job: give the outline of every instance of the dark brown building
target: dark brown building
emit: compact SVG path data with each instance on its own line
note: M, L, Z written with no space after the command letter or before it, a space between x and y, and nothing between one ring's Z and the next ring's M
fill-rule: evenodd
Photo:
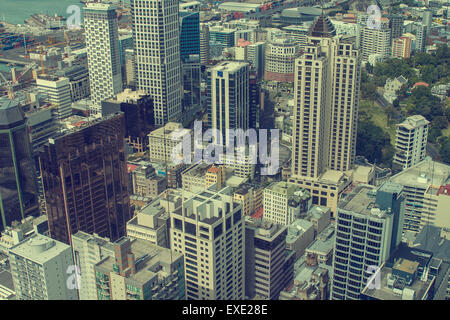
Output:
M153 101L150 95L148 95L141 91L131 91L129 88L124 91L116 95L116 97L102 102L102 115L105 116L119 112L123 112L125 116L125 138L128 144L133 148L134 152L144 152L148 147L148 139L147 135L157 127L155 127Z
M125 130L125 121L123 113L117 113L84 125L50 140L40 153L40 164L48 218L50 235L55 239L70 244L71 235L79 231L83 231L91 234L96 233L102 237L108 237L113 242L126 234L126 222L131 218L129 202L128 180L124 140Z

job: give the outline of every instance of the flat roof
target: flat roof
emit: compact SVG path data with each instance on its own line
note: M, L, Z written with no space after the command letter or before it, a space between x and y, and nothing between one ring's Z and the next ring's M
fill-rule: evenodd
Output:
M40 234L36 234L14 246L9 251L14 254L25 258L39 264L43 264L59 255L63 252L67 250L71 250L70 246L66 244L47 237Z
M429 185L440 186L445 184L449 180L450 174L450 166L445 164L434 161L429 158L427 158L419 163L391 177L390 180L391 181L398 183L404 186L407 186L424 189L426 190Z
M388 288L388 279L392 274L393 269L384 265L381 270L380 277L380 287L378 288L375 287L371 289L365 287L362 293L373 298L381 300L404 300L402 297L402 292L400 288L398 288L399 291L394 292L393 288ZM413 290L415 294L415 300L422 300L427 290L430 285L432 280L422 281L418 279L414 279L412 285L408 286L405 286L407 292Z
M170 265L170 264L183 256L182 254L153 244L151 242L141 239L133 239L131 242L131 252L134 254L136 261L142 260L136 264L136 273L127 277L141 284L146 282L156 276L160 276L164 278L170 275L163 269L155 268L159 262ZM109 272L113 272L113 266L116 262L114 257L107 257L107 258L95 265Z

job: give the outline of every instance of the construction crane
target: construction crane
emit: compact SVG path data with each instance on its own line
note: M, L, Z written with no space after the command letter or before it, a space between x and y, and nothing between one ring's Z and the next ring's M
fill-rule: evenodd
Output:
M7 89L9 99L14 99L15 97L14 88L13 90L12 82L7 80L4 76L2 72L0 72L0 75L3 80L4 81L6 85L5 86Z
M43 58L43 49L41 46L40 50L40 54L41 70L41 75L46 75L45 70L45 66Z
M64 29L64 35L67 47L68 46L70 46L70 40L68 35L66 31Z

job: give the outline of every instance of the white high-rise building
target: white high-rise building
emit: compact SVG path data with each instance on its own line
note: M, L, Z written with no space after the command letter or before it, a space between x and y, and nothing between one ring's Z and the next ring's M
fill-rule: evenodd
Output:
M227 187L219 191L204 190L199 194L193 194L187 198L179 208L170 213L171 222L170 237L171 249L184 255L185 261L186 298L196 300L240 300L245 298L245 224L242 212L242 205L234 201L232 189Z
M27 239L12 247L9 252L9 256L12 276L17 300L78 300L76 285L77 276L75 272L71 246L39 234L37 234Z
M222 143L228 142L226 129L238 129L247 130L249 127L249 76L249 64L245 62L234 62L224 62L208 70L208 119L210 124L210 128L219 130L222 135Z
M403 170L415 165L424 159L426 155L426 151L429 121L421 115L416 115L408 117L404 122L397 125L396 143L395 144L396 152L394 156L393 162L402 168Z
M84 21L87 49L89 75L92 105L90 114L101 115L101 102L113 97L118 93L123 91L122 73L120 63L119 41L118 30L118 21L115 6L101 3L87 3Z
M368 26L366 25L361 28L360 42L361 50L361 55L362 61L369 61L369 57L375 55L379 55L381 60L387 59L391 54L391 30L388 26L388 21L384 20L387 18L382 18L380 26L374 27Z
M80 300L98 300L97 293L97 287L94 266L107 257L114 257L114 248L108 238L102 238L95 234L93 235L80 231L73 235L72 236L72 244L74 260L75 264L79 269L81 276L79 280L79 285L78 292Z
M70 86L70 82L68 78L49 76L40 76L36 80L39 92L43 93L48 95L49 101L56 105L54 114L56 119L60 120L72 115L71 103L72 103L71 97Z
M132 21L135 50L135 65L137 85L137 90L143 90L152 96L154 104L155 122L156 126L162 126L171 121L178 122L181 116L181 99L182 89L181 80L179 8L179 1L175 0L131 0Z

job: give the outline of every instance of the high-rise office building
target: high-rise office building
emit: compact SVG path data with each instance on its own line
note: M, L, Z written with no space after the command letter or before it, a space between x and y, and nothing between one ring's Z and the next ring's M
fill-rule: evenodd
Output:
M386 182L377 190L374 186L359 184L339 203L336 225L336 235L333 262L333 280L331 290L331 300L356 300L361 299L361 292L366 286L371 275L386 261L401 242L405 206L402 186L396 183Z
M72 111L71 106L72 103L70 82L68 78L57 77L53 76L44 76L40 75L36 80L37 85L40 93L47 94L50 102L55 104L55 108L54 115L56 119L60 120L67 117L72 115Z
M71 247L68 245L39 234L38 233L26 240L21 242L10 249L9 254L11 269L11 273L13 280L17 300L78 300L78 296L76 288L77 280L75 270L69 269L74 265Z
M102 113L104 116L118 112L123 112L125 117L125 138L127 143L132 147L135 152L143 152L147 149L148 143L147 134L155 128L154 119L153 100L149 95L142 91L131 91L130 89L126 89L122 92L117 94L116 98L112 98L102 102Z
M179 2L175 0L131 0L131 7L133 34L135 49L135 69L138 90L142 90L151 95L154 101L155 121L156 126L162 126L171 120L176 122L180 120L182 110L181 101L182 97L181 84L180 41Z
M206 65L209 63L210 57L210 43L209 45L210 40L209 27L206 23L201 25L200 36L200 61L202 65Z
M246 263L245 283L246 295L249 299L258 298L274 300L278 299L281 290L286 286L286 282L291 282L293 279L293 272L289 273L286 272L286 264L290 262L290 255L286 253L286 244L287 226L276 224L269 221L258 219L254 219L250 217L245 217L246 228L245 237Z
M216 141L228 144L227 129L238 129L247 130L249 127L249 68L249 64L245 62L222 62L222 63L208 70L207 88L208 92L208 119L210 128L219 130L222 135L222 140Z
M118 93L123 91L122 73L121 69L120 60L118 26L116 7L113 5L98 3L88 3L84 11L85 13L84 22L86 37L88 64L92 105L91 114L101 115L101 102L114 96Z
M207 190L187 198L180 207L170 213L171 222L170 237L171 248L175 251L184 254L185 260L186 298L197 300L205 299L210 300L240 300L245 298L245 259L244 220L242 214L242 206L234 201L231 188L227 187L219 191L213 191Z
M70 244L70 235L79 231L83 231L91 234L96 233L100 236L109 238L113 241L125 235L126 223L130 218L128 179L124 141L124 135L125 127L123 114L114 114L84 125L53 138L43 148L40 155L40 165L51 238Z
M332 212L336 212L337 202L339 195L350 182L351 178L346 174L354 168L360 79L360 63L359 52L355 47L354 38L343 36L336 36L334 27L326 16L320 16L312 26L304 54L295 61L295 71L294 94L295 98L292 147L293 152L292 161L292 176L290 181L297 183L314 194L313 203L332 208Z
M27 122L17 100L11 100L4 96L0 101L0 217L0 232L7 226L11 226L12 221L20 221L27 216L39 214L38 203L38 189L36 181L35 166L32 156L32 152L29 140Z
M199 107L201 98L200 93L201 72L200 51L200 17L198 9L188 9L180 10L180 55L182 71L183 94L182 107L184 117L189 117L193 115L192 108Z
M428 129L429 121L424 117L420 115L409 116L404 122L397 125L396 144L395 142L396 152L394 156L393 163L399 166L403 170L415 165L424 159L426 155L426 150L428 134Z
M78 294L80 300L98 300L94 265L108 257L114 257L114 248L108 238L99 237L97 234L89 234L85 232L79 231L77 233L72 235L72 244L74 261L80 275L78 283Z

